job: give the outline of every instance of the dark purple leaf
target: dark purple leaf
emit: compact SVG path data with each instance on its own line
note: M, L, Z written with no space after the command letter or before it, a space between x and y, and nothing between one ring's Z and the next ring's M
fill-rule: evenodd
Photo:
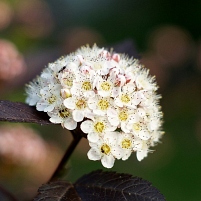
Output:
M81 199L78 195L73 185L72 184L65 181L55 181L47 184L42 185L39 189L38 191L38 195L34 198L34 201L81 201Z
M1 100L0 103L0 121L19 122L35 123L42 124L52 124L49 120L49 118L47 114L43 112L38 112L35 108L35 107L28 106L27 104L23 103L14 102L3 100Z
M99 170L86 175L79 179L75 184L75 188L79 195L82 199L82 201L92 201L96 200L109 201L165 201L164 196L156 188L152 186L150 182L137 177L132 177L132 175L126 174L121 174L113 172L103 172Z
M9 101L5 100L0 100L0 121L16 122L31 123L35 123L43 125L52 125L52 124L49 120L47 113L37 111L35 107L32 107L24 103L14 102ZM80 127L80 123L78 123L78 125L76 129L72 131L71 131L75 137L78 136L82 136L82 137L86 138L87 135L81 131Z

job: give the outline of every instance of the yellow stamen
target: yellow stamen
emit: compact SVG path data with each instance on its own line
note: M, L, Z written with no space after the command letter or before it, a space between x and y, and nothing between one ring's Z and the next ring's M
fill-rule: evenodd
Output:
M103 82L101 85L102 90L107 91L109 91L111 86L110 85L108 82Z
M52 95L48 100L49 104L53 104L56 100L56 96Z
M98 103L99 108L102 110L106 110L109 106L109 104L107 100L101 99Z
M121 111L119 114L119 119L122 121L126 121L128 118L128 113L127 115L126 111Z
M86 108L86 101L82 99L81 99L76 102L76 106L79 110L80 109Z
M103 144L101 147L101 152L104 154L108 155L110 152L110 148L107 144Z
M127 139L124 139L122 142L122 148L123 148L127 149L131 147L131 140Z
M73 80L67 79L65 78L63 82L64 82L64 84L70 87L73 86Z
M70 114L70 113L67 108L66 109L60 110L59 113L62 118L65 118L69 116Z
M85 82L83 82L82 87L83 89L87 91L92 89L91 83L87 81Z
M97 122L94 126L95 131L99 133L102 133L105 127L104 123L102 122Z
M139 129L140 131L141 127L139 124L135 123L133 125L133 129L138 131Z
M126 94L125 94L121 96L121 101L125 103L128 103L130 101L130 97Z

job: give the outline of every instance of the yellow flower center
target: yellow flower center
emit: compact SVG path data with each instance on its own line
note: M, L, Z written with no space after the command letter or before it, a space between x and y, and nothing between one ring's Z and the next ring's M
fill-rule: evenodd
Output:
M85 82L83 82L82 87L83 89L87 91L92 89L91 83L87 81Z
M128 103L130 101L130 97L126 94L123 94L121 97L121 101L125 103Z
M122 142L122 148L123 148L127 149L131 147L131 140L127 139L124 139Z
M109 91L111 86L110 85L108 82L103 82L101 85L102 90L107 91Z
M126 111L121 111L119 114L119 119L122 121L126 121L128 117L128 113L127 115Z
M104 123L102 122L97 122L94 126L95 131L99 133L102 133L105 127Z
M56 100L56 96L52 95L48 100L49 104L53 104Z
M110 148L107 144L103 144L101 147L101 152L104 154L108 155L110 152Z
M60 109L59 113L62 118L65 118L69 116L70 114L69 110L66 108L61 110Z
M82 99L81 99L76 102L76 106L79 110L80 109L86 108L86 101Z
M98 107L102 110L106 110L109 106L109 102L107 100L101 99L98 103Z
M139 124L135 123L133 125L133 129L138 131L139 129L140 131L141 127Z
M65 77L64 82L64 84L70 87L73 85L73 80L67 79Z

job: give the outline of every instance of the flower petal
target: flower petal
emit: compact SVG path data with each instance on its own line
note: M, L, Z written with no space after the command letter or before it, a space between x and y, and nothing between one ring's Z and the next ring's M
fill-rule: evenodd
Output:
M85 133L88 133L93 131L93 122L91 120L87 120L83 122L82 122L80 126L81 130Z
M90 98L88 101L88 105L90 109L95 109L96 107L97 102L97 98L93 97L95 98Z
M108 91L101 90L97 92L99 93L98 94L103 97L107 97L111 95L109 94L112 92Z
M95 160L93 161L97 160L100 160L101 159L100 150L97 148L94 147L92 148L88 151L87 155L90 160Z
M121 123L121 128L123 132L128 133L129 133L130 129L126 123L124 122Z
M99 138L99 135L98 134L94 132L90 132L89 134L88 132L87 139L91 142L97 142Z
M132 114L129 116L129 122L128 120L129 124L131 123L135 123L139 121L139 115L136 113Z
M62 118L61 118L57 116L53 117L52 117L48 120L50 120L50 122L58 124L56 123L62 123L63 122Z
M122 156L123 150L120 148L116 146L112 148L114 149L111 150L111 152L115 158L119 159L123 157Z
M54 109L55 105L53 104L52 104L48 106L44 109L44 112L50 112Z
M72 112L73 118L76 122L81 122L84 118L83 112L78 110L75 110Z
M115 97L114 103L118 106L121 107L123 107L123 104L120 100L119 96L118 95L116 99Z
M110 155L103 155L102 159L101 160L102 165L107 168L112 168L114 164L115 160L115 159L112 154L108 154Z
M74 130L77 126L77 122L75 122L72 118L68 118L68 119L64 121L64 127L68 129L69 130Z
M69 108L70 109L75 109L75 102L74 98L70 97L66 99L65 99L63 103L65 107Z
M139 161L140 161L146 157L147 155L147 150L139 150L141 151L137 151L136 155L138 160Z
M139 132L139 137L143 140L148 140L150 137L150 135L148 131L142 130Z
M108 121L109 121L111 125L116 126L120 125L119 124L119 120L117 112L115 109L108 109L107 111Z
M122 160L126 160L130 157L131 153L132 153L130 149L126 150L124 153L124 157L123 155Z
M36 109L39 111L45 111L43 110L47 107L47 103L40 101L36 104Z

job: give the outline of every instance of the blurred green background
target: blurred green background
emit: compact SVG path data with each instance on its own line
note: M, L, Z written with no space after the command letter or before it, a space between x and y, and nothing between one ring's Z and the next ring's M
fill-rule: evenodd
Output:
M117 161L111 170L123 173L129 173L143 178L150 181L164 194L168 201L201 201L201 65L201 1L195 0L190 1L156 0L100 0L45 0L0 0L0 99L25 102L24 85L36 76L46 64L55 60L59 57L73 51L82 45L96 43L100 46L111 46L125 41L134 48L142 62L156 78L160 87L159 91L162 95L161 103L164 114L164 129L165 133L159 145L153 148L156 150L141 162L137 162L135 154L127 161ZM10 136L9 140L0 139L0 184L22 200L30 200L36 193L37 188L48 180L61 158L71 140L70 133L58 126L43 126L24 124L18 124L0 123L0 136ZM86 154L89 148L84 138L77 148L70 161L67 179L74 181L82 175L96 169L103 169L99 161L95 162L88 160ZM34 140L34 149L25 148L33 146ZM34 155L37 150L39 152L37 156ZM42 158L42 152L46 153ZM11 147L16 147L12 151Z

